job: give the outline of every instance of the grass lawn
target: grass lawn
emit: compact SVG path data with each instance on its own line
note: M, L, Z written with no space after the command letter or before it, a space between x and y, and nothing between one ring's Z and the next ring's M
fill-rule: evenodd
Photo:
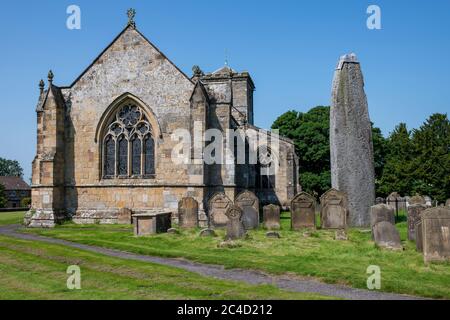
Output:
M15 239L8 237L0 236L0 300L15 299L23 300L48 299L65 300L86 299L134 299L218 299L222 300L235 299L325 299L318 295L283 291L268 285L249 285L239 282L219 280L202 276L176 268L154 264L109 257L102 255L57 245ZM81 270L81 290L69 290L66 285L67 277L66 271L69 265L79 265Z
M20 224L24 221L23 220L25 212L16 212L8 213L10 212L4 213L0 212L0 225L16 224Z
M250 239L239 241L240 247L231 249L227 248L218 248L217 244L223 239L224 231L219 229L217 238L198 238L198 230L183 230L180 235L164 234L140 238L134 237L130 226L110 225L92 225L82 226L69 223L53 229L37 229L23 231L89 244L142 254L172 257L181 257L200 262L223 265L228 268L238 268L257 269L276 274L286 274L315 277L329 283L338 283L360 288L366 288L367 275L366 270L369 265L379 265L382 275L381 290L383 291L416 295L437 298L450 298L450 262L425 265L421 253L416 252L414 243L406 240L406 223L401 216L397 224L405 249L401 252L392 252L376 248L371 240L371 233L357 230L348 230L349 241L334 241L334 231L326 230L311 231L309 236L305 236L303 231L295 232L289 230L290 222L288 215L283 213L281 239L266 239L264 230L250 231Z

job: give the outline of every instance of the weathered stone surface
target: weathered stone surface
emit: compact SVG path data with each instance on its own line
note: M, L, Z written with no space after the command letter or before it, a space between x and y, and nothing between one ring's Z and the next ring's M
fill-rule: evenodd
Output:
M279 238L277 239L281 238L280 234L278 232L270 231L272 232L267 232L266 235L267 238Z
M385 199L381 197L377 197L376 200L376 204L384 204L385 203Z
M158 233L164 233L171 228L171 212L150 212L148 213L141 213L133 215L134 232L135 236L141 236L150 235Z
M340 241L344 241L348 240L348 238L347 234L345 230L339 229L340 230L336 230L335 233L334 239Z
M395 223L395 210L391 207L385 204L377 204L379 205L372 206L371 209L371 229L377 223L383 221L387 221L394 225Z
M387 197L386 202L386 204L390 206L394 209L401 209L398 207L400 203L400 196L397 192L393 192Z
M211 225L217 228L224 227L227 225L228 219L226 213L232 205L232 201L223 193L216 193L209 201L209 213L211 221Z
M215 237L217 236L214 230L213 229L205 228L206 229L202 229L199 234L200 237Z
M320 200L321 206L321 220L323 229L345 229L347 226L347 215L348 211L347 206L347 198L346 194L335 189L330 189L325 193L321 196Z
M334 76L332 94L332 103L330 111L330 143L332 187L347 194L349 215L348 220L348 225L354 227L366 227L370 225L370 208L375 202L375 187L374 164L371 123L369 117L367 101L364 89L363 77L359 63L354 55L346 55L340 59L339 64Z
M415 224L415 234L416 246L416 250L419 252L423 252L423 237L422 226L422 222L421 220Z
M235 204L240 207L243 213L242 219L244 226L246 230L253 229L257 229L259 226L259 200L253 192L247 190L242 192L237 196L235 200Z
M181 200L178 205L178 210L179 226L182 228L194 228L198 227L198 202L194 198L190 197L186 197Z
M305 192L300 192L302 193L297 194L291 202L291 227L293 230L297 230L301 228L315 228L316 224L315 211L316 203L314 197Z
M118 217L118 224L132 224L132 211L129 209L127 208L123 208L119 210Z
M278 205L270 204L268 205L263 207L263 213L264 227L269 230L276 230L280 229L280 208Z
M227 241L223 241L218 244L218 248L227 248L229 249L238 248L242 246L241 244L235 241L229 240L225 240Z
M226 232L225 240L233 240L237 239L244 238L246 234L242 219L242 210L237 206L233 205L228 208L226 214L228 218Z
M427 196L424 196L425 203L427 207L432 207L432 201L431 197Z
M408 214L407 218L408 228L408 239L413 241L416 240L416 229L415 231L416 224L421 220L420 215L421 215L423 211L427 209L427 206L425 205L425 201L420 201L420 199L415 199L416 204L413 204L408 207Z
M180 231L177 229L175 228L171 228L167 230L167 233L170 234L176 234L174 235L180 234Z
M450 199L447 199L445 205L446 207L450 207Z
M394 250L402 250L403 248L401 244L400 235L398 231L395 226L391 223L387 221L381 221L374 225L372 230L373 234L373 238L378 247Z
M412 205L420 204L425 205L426 203L425 199L423 198L425 197L423 197L418 194L415 195L409 199L409 204Z
M425 262L434 261L450 260L450 208L440 207L434 207L436 208L431 208L424 211L421 216L422 226L423 253Z

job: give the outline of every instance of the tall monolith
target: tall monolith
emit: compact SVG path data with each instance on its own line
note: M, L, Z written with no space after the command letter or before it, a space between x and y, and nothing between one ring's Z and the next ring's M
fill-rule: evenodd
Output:
M375 204L375 186L373 149L371 123L369 117L367 100L364 89L364 82L360 65L355 54L349 54L341 57L334 75L332 91L332 103L330 113L330 143L332 187L340 191L347 193L349 214L347 224L352 227L370 227L370 208Z

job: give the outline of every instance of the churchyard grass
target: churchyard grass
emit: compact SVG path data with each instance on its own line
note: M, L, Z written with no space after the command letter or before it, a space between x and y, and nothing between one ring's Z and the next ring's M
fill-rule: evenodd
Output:
M219 248L218 244L224 238L224 230L218 230L218 238L198 238L199 229L193 230L182 230L179 235L163 234L139 238L133 237L132 226L114 225L76 225L68 223L53 229L37 229L24 231L77 242L122 250L142 254L169 257L182 257L199 262L223 265L228 268L239 268L256 269L275 274L287 274L293 276L314 277L328 283L336 283L361 288L367 288L367 269L371 264L381 267L381 291L415 295L436 298L450 298L450 262L425 264L421 253L416 252L414 243L406 239L407 223L403 221L397 224L405 251L395 252L379 249L374 246L370 232L353 229L348 231L348 241L334 241L334 231L328 230L305 231L291 232L289 213L283 213L281 221L282 226L281 239L270 239L265 237L266 230L249 231L250 239L237 241L240 246L236 248Z
M25 212L3 212L5 213L0 212L0 225L17 224L21 224L23 221L24 216Z

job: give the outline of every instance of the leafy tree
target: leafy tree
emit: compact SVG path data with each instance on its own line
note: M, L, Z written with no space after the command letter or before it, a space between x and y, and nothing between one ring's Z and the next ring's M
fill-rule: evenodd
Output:
M9 160L2 158L0 158L0 176L18 176L22 177L23 175L23 170L18 161L14 160Z
M6 206L7 200L5 194L5 189L3 185L1 183L0 186L0 208L4 208Z

